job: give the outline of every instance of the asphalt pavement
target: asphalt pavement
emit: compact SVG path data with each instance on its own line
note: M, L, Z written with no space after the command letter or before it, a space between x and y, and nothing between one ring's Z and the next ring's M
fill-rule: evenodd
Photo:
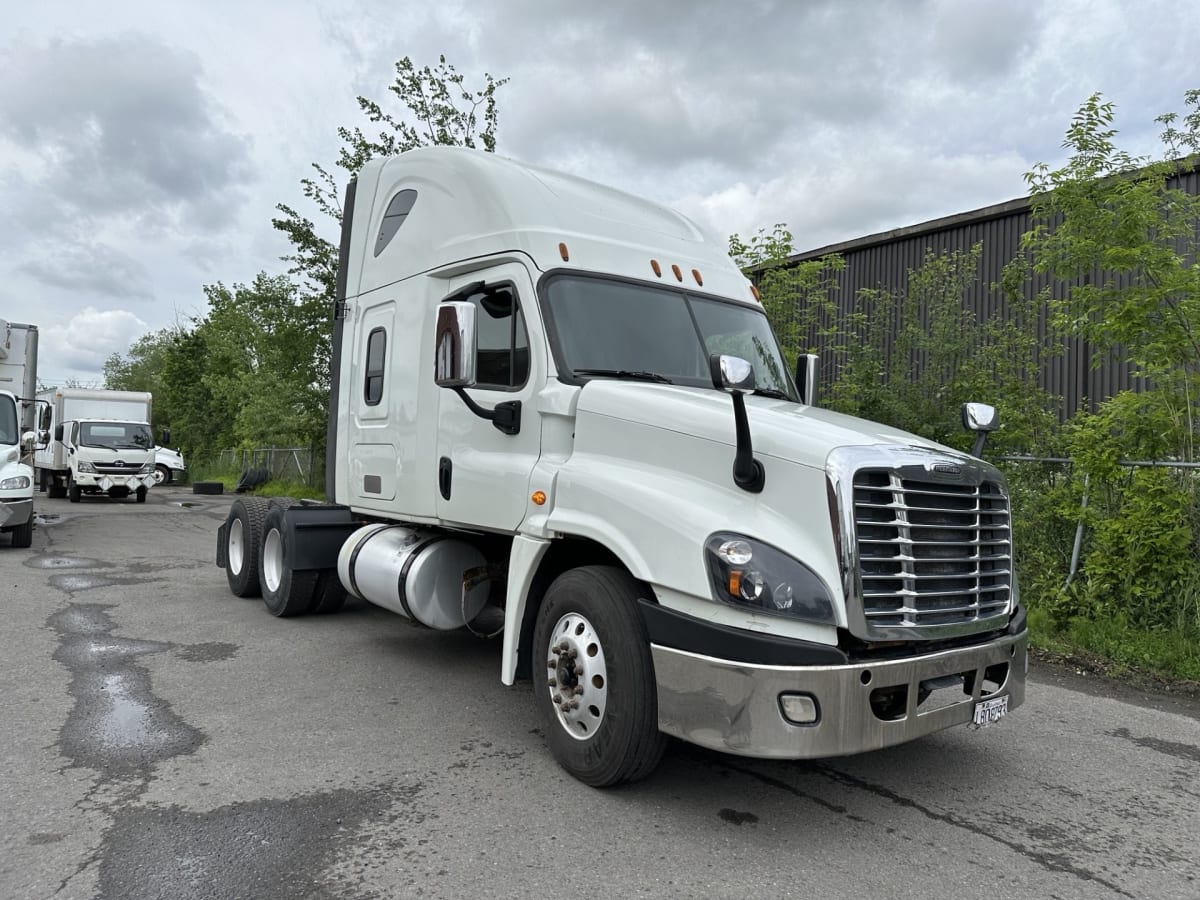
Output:
M1136 898L1200 898L1200 704L1033 668L1026 704L992 727L955 729L903 746L857 757L809 762L757 762L673 743L658 771L645 783L599 792L560 771L546 750L527 684L501 685L499 644L462 633L431 633L367 604L351 603L338 615L278 620L258 601L233 597L214 561L216 532L232 497L194 495L185 484L153 488L146 504L86 498L79 504L37 496L39 519L31 550L14 550L0 535L0 653L6 685L0 696L0 898L505 898L509 897Z

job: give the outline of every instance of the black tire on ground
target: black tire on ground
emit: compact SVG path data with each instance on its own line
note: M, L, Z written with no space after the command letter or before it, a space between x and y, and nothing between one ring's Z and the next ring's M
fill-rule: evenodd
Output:
M348 594L340 581L336 569L326 569L319 572L318 578L311 606L309 612L315 614L328 614L337 612L342 608L348 598Z
M544 718L547 744L559 764L580 781L598 788L643 779L655 769L666 747L666 738L658 729L657 697L649 643L637 602L645 591L622 569L603 566L585 566L563 573L550 585L538 613L533 639L533 675L535 702ZM578 703L564 713L562 703Z
M135 498L137 503L142 503L146 502L147 490L146 486L138 487L135 493Z
M224 486L222 482L203 481L193 482L193 494L219 495L223 493Z
M20 549L28 548L32 545L33 522L32 518L22 525L16 527L11 531L12 539L12 547Z
M277 617L289 617L307 613L313 607L320 570L294 571L285 563L288 555L287 534L284 524L286 509L281 506L274 506L268 510L263 526L263 536L258 561L259 581L263 599L269 611Z
M76 503L80 502L81 496L81 488L71 480L66 492L71 503Z
M227 518L226 537L226 573L231 592L240 597L257 597L260 591L258 563L264 522L267 511L267 502L261 498L239 498L232 504Z
M47 480L47 493L49 498L54 499L62 499L67 497L67 490L66 485L59 483L57 478L53 474L49 474Z
M155 480L156 484L169 484L172 480L172 472L168 467L162 464L156 464L155 469Z

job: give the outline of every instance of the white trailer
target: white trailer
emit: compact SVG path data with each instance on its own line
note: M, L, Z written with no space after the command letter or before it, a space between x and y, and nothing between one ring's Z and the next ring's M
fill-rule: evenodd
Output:
M149 489L155 482L155 444L150 425L152 398L151 393L69 388L55 388L40 393L37 398L43 402L39 431L43 439L33 457L40 488L52 497L67 496L71 502L79 502L84 495L103 493L117 499L133 495L139 503L144 502Z
M0 319L0 533L12 534L12 546L23 549L31 546L34 520L33 505L33 471L26 458L33 449L33 434L36 416L34 396L37 388L37 357L38 331L35 325L15 323Z
M656 767L667 735L732 754L793 759L842 755L887 747L955 725L993 723L1025 698L1027 629L1012 568L1008 490L1001 472L980 459L885 426L818 409L806 359L792 377L755 292L721 244L670 210L583 180L462 148L427 148L366 164L347 190L338 271L327 453L327 504L285 506L239 497L218 532L217 555L235 595L260 595L278 617L336 610L349 593L437 631L502 621L499 680L531 679L551 753L576 778L595 786L637 780ZM980 431L996 424L988 408L971 404L963 423Z

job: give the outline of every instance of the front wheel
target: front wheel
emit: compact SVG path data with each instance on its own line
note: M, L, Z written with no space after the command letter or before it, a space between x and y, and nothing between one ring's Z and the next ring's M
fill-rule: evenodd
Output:
M658 729L656 688L649 645L637 600L643 592L629 574L614 567L586 566L563 573L550 586L539 610L534 632L534 697L546 723L546 740L554 757L570 774L588 785L602 787L640 780L650 774L660 761L667 739Z
M137 489L135 495L135 501L138 503L143 503L146 501L147 491L146 487L142 486Z
M80 487L71 479L67 490L69 502L74 503L79 503L81 498L82 493Z
M32 543L33 523L32 515L29 520L23 524L15 527L11 532L12 536L12 547L20 549L30 547Z
M160 485L170 483L172 479L172 474L170 470L167 466L160 464L156 464L153 475L154 481L156 485Z

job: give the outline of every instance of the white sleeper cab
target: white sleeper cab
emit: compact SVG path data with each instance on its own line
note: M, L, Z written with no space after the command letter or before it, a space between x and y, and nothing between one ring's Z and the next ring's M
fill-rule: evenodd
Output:
M236 595L257 595L279 616L335 611L349 593L437 631L465 627L485 636L501 632L500 681L529 678L552 754L574 776L597 787L635 780L654 770L669 735L733 755L795 759L852 754L893 745L955 725L992 723L1024 701L1027 631L1012 569L1009 497L1003 475L977 456L996 417L989 406L967 404L963 423L980 433L974 456L812 405L815 367L807 357L791 373L753 288L719 243L670 209L589 182L469 149L426 148L367 163L347 189L334 310L334 364L327 439L327 503L282 505L251 497L236 499L218 534L217 556Z

